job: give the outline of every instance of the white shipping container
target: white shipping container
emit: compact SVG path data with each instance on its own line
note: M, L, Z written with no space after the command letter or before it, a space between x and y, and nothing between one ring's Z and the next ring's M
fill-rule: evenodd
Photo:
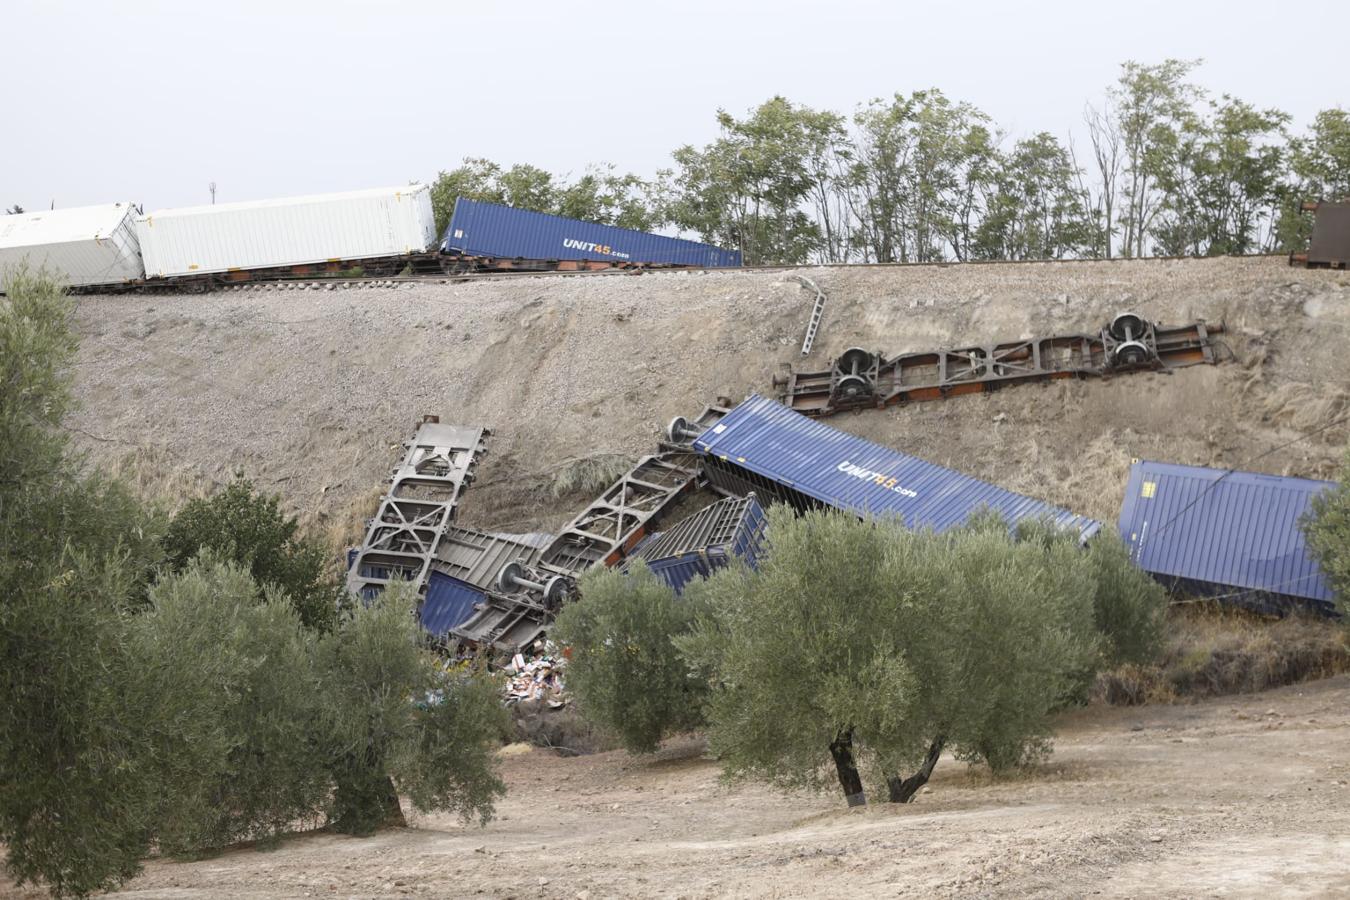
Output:
M65 280L71 287L122 283L138 280L144 275L134 224L135 209L129 202L94 206L5 215L0 215L0 281L3 271L25 262L34 269L43 268Z
M167 277L395 256L426 251L436 239L429 187L416 184L402 187L162 210L136 218L136 228L148 277Z

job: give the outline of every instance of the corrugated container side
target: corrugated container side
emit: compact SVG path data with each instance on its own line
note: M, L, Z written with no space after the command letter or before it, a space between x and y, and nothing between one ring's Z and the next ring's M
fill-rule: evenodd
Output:
M1297 603L1330 612L1334 598L1322 572L1309 554L1300 523L1314 496L1335 486L1329 482L1139 460L1131 468L1118 526L1135 562L1171 588L1266 612L1279 612Z
M697 578L706 578L716 569L726 564L727 558L716 548L703 552L693 551L681 555L654 560L648 563L649 569L660 579L673 589L679 595L689 583Z
M733 557L739 557L753 567L757 564L765 529L765 513L752 496L742 499L730 498L716 502L684 519L665 532L648 538L634 550L624 565L625 571L635 559L644 559L651 571L679 594L692 579L708 576L717 569L727 565Z
M463 198L458 198L441 245L444 252L511 259L564 260L594 260L618 263L647 263L702 267L737 267L741 265L741 253L693 241L582 221Z
M402 187L156 211L136 219L136 228L148 276L169 277L277 267L402 256L425 251L436 242L429 189L423 184Z
M472 586L455 578L433 570L428 577L427 588L419 613L419 621L423 629L435 636L442 636L469 619L477 604L485 602L486 598L483 593Z
M134 222L135 207L129 203L112 204L0 216L0 272L25 263L35 269L44 268L74 287L114 284L139 281L144 273Z
M1099 522L866 440L801 415L773 401L754 394L694 441L694 447L705 456L705 467L714 488L741 495L752 491L802 509L826 505L863 515L899 517L908 528L930 528L939 533L962 524L974 513L985 508L1001 514L1011 525L1026 519L1048 518L1058 526L1075 531L1084 542L1101 529Z

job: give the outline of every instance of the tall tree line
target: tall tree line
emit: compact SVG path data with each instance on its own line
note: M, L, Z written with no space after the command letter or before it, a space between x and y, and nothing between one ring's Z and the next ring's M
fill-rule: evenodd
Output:
M740 118L719 109L717 138L703 146L685 145L672 152L673 166L648 179L599 163L573 180L524 163L506 168L486 159L467 159L456 169L439 173L433 192L439 227L447 225L456 195L641 230L665 229L742 251L747 264L778 262L903 262L1233 254L1295 249L1307 239L1308 220L1299 210L1303 200L1350 197L1350 112L1337 108L1320 111L1306 129L1297 133L1287 112L1257 107L1232 95L1212 96L1191 79L1200 61L1168 59L1153 65L1127 61L1099 101L1085 104L1081 127L1061 138L1045 130L1014 139L983 111L933 88L868 101L846 115L773 97Z

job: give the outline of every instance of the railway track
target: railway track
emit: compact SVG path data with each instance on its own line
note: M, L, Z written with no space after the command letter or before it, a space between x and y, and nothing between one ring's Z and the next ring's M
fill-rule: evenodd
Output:
M251 278L218 278L107 286L83 289L83 293L205 293L217 291L324 290L398 286L408 284L442 284L538 277L606 277L680 273L684 274L763 273L826 269L831 270L951 268L973 266L1073 266L1089 264L1142 263L1161 263L1197 259L1189 256L1156 256L1070 259L996 260L902 262L769 264L726 268L710 267L640 266L575 269L526 268L465 270L460 272L426 271L407 274L379 274L356 276L322 275L270 275ZM1228 258L1244 259L1289 258L1285 253L1234 254Z

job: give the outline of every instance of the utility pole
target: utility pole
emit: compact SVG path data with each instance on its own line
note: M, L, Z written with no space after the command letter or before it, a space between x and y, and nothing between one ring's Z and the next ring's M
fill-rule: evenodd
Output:
M217 191L217 184L213 181L209 183L209 189L211 197L211 204L214 205Z

